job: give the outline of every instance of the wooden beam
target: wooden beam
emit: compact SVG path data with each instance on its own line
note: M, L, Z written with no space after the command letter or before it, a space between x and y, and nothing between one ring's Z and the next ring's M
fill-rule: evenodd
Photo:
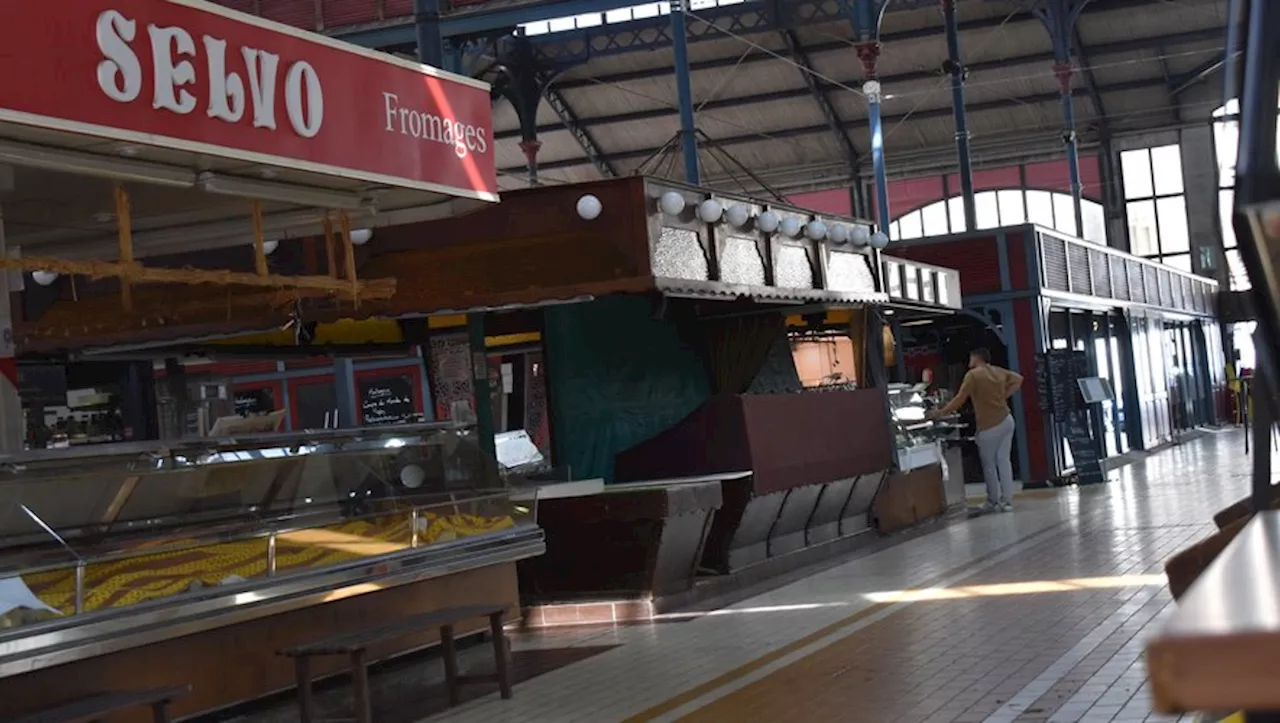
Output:
M335 279L339 278L337 267L335 242L333 224L327 212L323 220L324 241L325 245L327 268L328 275Z
M119 257L120 266L127 269L132 266L134 258L132 242L131 219L131 206L129 196L122 183L116 183L114 187L114 197L117 222ZM132 291L130 278L128 274L119 275L121 286L121 299L124 312L132 312Z
M183 269L147 267L133 261L119 262L72 260L48 257L27 256L18 258L0 257L0 268L29 271L44 270L66 275L87 277L92 279L115 278L145 283L204 284L322 291L371 299L385 299L395 295L396 279L388 278L363 281L334 279L327 276L290 276L269 274L265 276L254 273L188 268Z
M265 243L263 233L262 207L260 200L254 199L251 203L252 225L254 240L254 248L255 270L258 275L264 277L270 275L265 250Z
M350 218L346 212L342 211L339 216L344 252L344 268L346 280L350 283L352 297L357 309L359 306L359 293L360 285L357 278L354 255L354 246L351 236Z

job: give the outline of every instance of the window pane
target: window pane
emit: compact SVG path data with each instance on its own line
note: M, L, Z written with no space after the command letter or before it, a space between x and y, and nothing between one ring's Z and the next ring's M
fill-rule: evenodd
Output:
M1049 228L1054 228L1054 219L1052 195L1048 192L1029 190L1026 194L1027 214L1027 221Z
M1238 150L1239 131L1238 122L1234 121L1223 121L1214 123L1214 141L1217 160L1220 187L1234 187L1235 175L1235 168Z
M975 204L977 228L982 229L996 228L1000 225L1000 221L997 200L995 192L987 191L975 194Z
M1022 190L1002 190L997 192L998 205L1001 225L1006 226L1025 224L1027 220L1023 203Z
M1160 248L1160 252L1164 254L1185 252L1189 250L1189 231L1184 196L1169 197L1156 200L1156 209L1158 220Z
M1064 194L1053 194L1055 225L1056 230L1075 237L1077 233L1075 219L1074 201L1072 196Z
M1190 254L1179 254L1175 255L1162 257L1162 263L1189 272L1191 271L1191 259Z
M1180 146L1175 144L1151 149L1152 170L1154 177L1154 189L1156 195L1164 195L1181 194L1183 190L1183 184L1182 167L1180 155Z
M1159 254L1155 208L1154 201L1149 200L1126 203L1126 210L1128 222L1130 249L1136 256L1153 256Z
M1107 234L1105 214L1102 205L1098 203L1082 199L1082 212L1084 227L1082 236L1085 240L1102 245L1107 245Z
M952 233L959 233L967 230L965 221L964 210L963 197L955 197L948 200L948 209L950 220L950 226Z
M1151 174L1150 155L1147 149L1139 149L1121 152L1121 159L1124 195L1126 199L1143 198L1153 196L1153 184Z
M1228 249L1235 248L1238 244L1232 222L1234 198L1234 190L1229 188L1220 190L1218 196L1218 206L1224 246Z
M890 224L889 229L889 235L892 240L901 240L900 227L899 222L895 221Z
M920 211L913 211L901 217L898 221L900 232L900 238L904 240L919 238L923 236L922 218Z
M925 236L934 236L945 235L949 232L946 202L939 201L921 209L923 221L923 231Z
M1230 249L1225 252L1226 261L1229 273L1229 281L1230 289L1236 291L1243 291L1251 289L1251 285L1239 249Z

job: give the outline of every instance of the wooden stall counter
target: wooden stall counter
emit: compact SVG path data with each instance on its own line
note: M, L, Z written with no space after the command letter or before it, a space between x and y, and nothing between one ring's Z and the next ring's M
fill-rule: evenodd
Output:
M722 505L721 480L747 474L737 473L608 485L599 490L539 497L537 515L546 536L546 554L522 561L518 567L527 625L535 626L591 622L619 622L652 617L664 598L691 590L703 548L714 514Z

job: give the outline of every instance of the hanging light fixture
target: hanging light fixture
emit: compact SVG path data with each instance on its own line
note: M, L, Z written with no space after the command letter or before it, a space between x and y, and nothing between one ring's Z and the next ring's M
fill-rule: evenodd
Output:
M355 229L350 232L351 243L358 246L365 244L371 240L373 233L372 229L364 228L359 229Z
M31 273L32 280L38 285L46 287L54 283L59 277L59 273L43 270L36 270Z
M848 243L850 239L850 227L846 224L840 223L836 223L828 230L828 237L834 244L841 245Z
M866 246L870 243L870 232L867 226L861 225L854 225L850 233L850 240L853 245L861 247Z
M778 230L780 222L778 215L772 211L766 211L758 215L756 222L756 226L762 233L771 234Z
M743 228L750 222L750 208L745 204L739 203L735 203L726 210L726 220L733 226L737 228Z
M700 203L697 210L698 217L705 223L712 224L719 222L723 215L723 207L720 202L714 199L707 199Z
M802 232L802 225L800 219L793 217L785 217L780 224L780 229L783 235L792 238L796 238Z
M874 248L878 250L884 249L889 244L889 237L881 231L877 231L870 237L870 245Z
M820 219L816 219L805 225L804 230L805 236L809 239L815 241L819 241L825 238L828 233L828 227Z
M675 217L680 215L684 211L686 204L684 197L680 194L674 191L667 191L659 199L659 207L664 214Z
M602 203L595 195L587 194L579 198L576 205L576 210L580 218L590 221L599 217L602 211Z

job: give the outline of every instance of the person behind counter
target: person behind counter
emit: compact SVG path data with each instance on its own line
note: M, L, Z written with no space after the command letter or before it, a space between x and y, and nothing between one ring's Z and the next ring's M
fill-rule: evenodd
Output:
M969 368L955 397L941 409L930 411L930 419L954 414L967 400L972 400L977 430L975 440L978 448L987 490L987 499L980 512L1013 511L1012 498L1014 490L1011 456L1015 424L1007 402L1021 387L1024 378L1019 374L992 364L989 350L979 347L970 353Z

